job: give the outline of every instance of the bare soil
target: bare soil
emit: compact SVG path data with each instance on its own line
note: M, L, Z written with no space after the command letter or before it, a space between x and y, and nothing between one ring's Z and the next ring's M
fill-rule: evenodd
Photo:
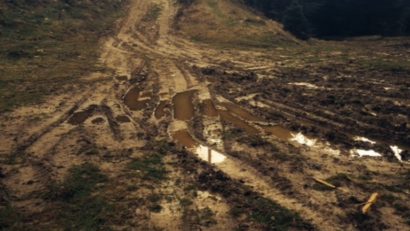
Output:
M118 23L117 34L103 38L100 61L108 70L84 77L99 79L80 89L49 97L45 104L23 107L1 115L0 152L0 187L1 225L11 230L98 230L108 228L115 230L405 230L410 228L409 211L410 176L409 153L409 73L407 63L410 53L402 48L408 39L365 40L337 42L323 41L300 42L283 33L270 20L265 23L278 30L285 45L261 49L254 46L222 49L219 45L189 39L176 25L184 27L187 18L194 17L198 4L185 9L171 0L131 0L126 17ZM381 196L367 215L361 214L361 208L375 191ZM381 154L376 157L359 157L358 150L372 150ZM335 189L319 184L314 178L323 179L335 185ZM402 151L396 156L391 146L396 146ZM356 138L366 138L375 143Z

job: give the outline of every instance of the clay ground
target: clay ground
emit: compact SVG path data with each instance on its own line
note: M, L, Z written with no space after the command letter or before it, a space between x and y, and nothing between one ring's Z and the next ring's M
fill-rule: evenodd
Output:
M175 29L181 14L190 11L169 0L131 0L127 16L119 22L116 34L103 39L100 61L107 69L83 77L88 83L47 99L45 104L17 108L0 116L1 189L0 194L2 224L10 230L98 230L103 229L126 230L410 230L409 106L409 39L355 40L340 42L313 41L306 43L289 38L287 47L278 46L270 48L251 47L229 48L188 38L189 30ZM359 210L374 192L380 193L379 199L366 216ZM332 189L313 180L321 179L337 186Z

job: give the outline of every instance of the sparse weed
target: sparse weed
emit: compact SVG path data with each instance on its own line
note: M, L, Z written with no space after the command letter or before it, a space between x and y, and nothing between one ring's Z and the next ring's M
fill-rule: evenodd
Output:
M163 156L157 153L151 153L146 156L140 159L132 161L129 165L129 168L140 171L141 172L144 179L156 181L160 181L166 179L166 173L167 173L162 161Z
M29 230L28 227L23 227L23 226L21 222L22 216L17 212L15 208L14 208L9 204L4 207L0 208L0 230L8 230L12 231L23 230Z
M162 10L161 6L157 4L154 4L147 12L144 16L143 19L143 21L149 22L157 20L157 19L160 15Z
M0 112L8 111L18 106L34 104L41 102L44 96L51 95L58 91L63 91L62 86L75 81L78 83L78 78L91 72L104 70L97 64L99 53L99 48L98 40L113 27L113 23L122 13L122 1L111 2L104 0L95 2L81 1L69 4L62 0L55 1L1 1L0 6L1 10L0 19L0 75L2 79L0 83Z
M67 230L100 230L104 227L112 209L110 205L101 197L93 194L98 190L98 185L107 182L107 177L101 173L98 167L92 164L87 163L82 165L71 168L67 176L61 184L55 183L50 184L48 192L44 198L55 202L59 205L58 222Z

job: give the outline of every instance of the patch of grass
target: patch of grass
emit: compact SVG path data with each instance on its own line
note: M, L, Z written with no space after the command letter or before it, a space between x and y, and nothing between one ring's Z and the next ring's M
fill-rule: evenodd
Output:
M208 207L201 209L198 212L198 224L205 227L209 227L216 224L217 222L215 219L215 213Z
M137 160L132 161L129 165L129 168L140 171L141 172L144 179L155 181L160 181L166 179L166 175L167 173L163 163L163 155L156 153L150 153L142 158Z
M61 184L50 184L49 191L46 195L46 198L56 202L59 206L59 211L57 221L63 226L65 230L100 230L105 228L106 222L112 211L111 206L102 198L96 194L99 185L107 182L107 177L101 173L98 167L88 163L71 168L67 176Z
M154 194L150 194L147 198L150 203L148 207L148 209L152 212L157 213L161 212L162 208L161 204L160 203L163 197L162 195L157 193L152 193Z
M304 222L300 216L296 213L284 208L277 204L269 200L264 198L259 197L257 198L248 198L249 202L253 208L251 214L251 218L257 222L263 224L271 230L289 230L290 228L303 229L313 229L310 224Z
M140 188L136 185L131 185L127 186L127 191L131 191L130 192L138 190Z
M410 62L406 60L393 60L373 59L368 59L366 60L362 60L360 63L361 66L367 69L377 71L383 71L397 73L410 73Z
M259 48L269 48L277 46L285 46L291 40L289 36L285 35L280 27L274 27L265 23L260 17L242 7L235 1L226 1L209 0L205 1L198 1L197 4L193 4L181 12L181 20L177 20L177 28L195 42L203 43L214 46L219 49L227 49L236 48L240 49ZM199 25L202 30L197 30Z
M235 218L239 218L242 214L246 213L246 211L242 206L238 206L234 205L235 206L232 206L230 210L230 214Z
M78 78L95 71L99 71L103 69L98 63L99 51L99 39L110 31L113 26L114 21L122 15L123 0L113 2L108 0L94 1L83 1L45 0L43 1L0 1L0 75L2 79L0 85L0 112L8 111L18 106L40 103L44 97L52 94L68 83L78 83Z
M388 227L383 223L378 215L374 213L368 214L363 214L362 212L356 211L354 212L350 212L346 215L349 219L349 221L353 222L357 230L365 231L370 230L386 230Z
M403 217L403 218L408 225L410 225L410 207L405 205L406 204L402 203L397 202L393 204L394 209L395 207L396 212L399 216Z
M11 206L9 204L4 207L0 209L0 230L18 231L19 230L32 230L28 227L25 227L22 223L22 217L20 213L16 211L16 209Z
M107 177L101 173L98 167L92 164L87 163L82 165L73 167L69 170L69 174L66 178L61 186L61 199L65 201L70 202L87 197L95 190L98 184L103 183L107 181Z
M193 204L193 201L187 198L182 198L182 200L181 198L179 202L181 206L182 207L187 207Z
M152 212L157 213L161 212L162 208L163 207L159 204L153 204L149 206L148 209Z
M160 194L154 194L156 193L149 195L148 198L149 201L155 203L159 202L162 198Z
M143 17L142 21L148 22L157 20L161 13L162 9L160 5L156 4L154 4Z
M65 230L100 230L106 227L106 223L112 212L112 208L107 203L104 199L97 197L91 198L85 198L75 203L67 204L61 209L59 222L65 227Z
M245 134L243 130L238 128L234 128L232 129L228 129L224 130L223 135L224 139L228 140L229 139L235 139L244 135Z

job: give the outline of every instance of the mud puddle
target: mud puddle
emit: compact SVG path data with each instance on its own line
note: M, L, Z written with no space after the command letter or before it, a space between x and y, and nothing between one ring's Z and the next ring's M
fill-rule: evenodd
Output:
M98 108L98 106L96 105L92 105L83 111L77 112L72 115L68 120L68 124L69 123L73 125L78 125L86 121Z
M239 107L231 103L223 103L227 108L231 108L231 111L218 110L219 114L220 114L223 121L232 123L236 127L240 128L250 135L259 135L274 136L284 141L288 142L292 144L296 144L301 145L320 150L336 155L340 155L340 150L332 148L331 144L327 142L319 141L315 138L309 137L300 132L294 132L280 125L265 125L268 123L260 118L256 117L246 110ZM247 122L256 123L257 127L251 125ZM233 111L237 112L232 114Z
M128 81L128 77L126 76L116 76L115 79L119 81L124 81L122 82Z
M194 106L192 100L196 90L191 90L193 91L189 91L178 93L173 97L174 117L174 118L179 120L188 121L192 119L194 115Z
M167 105L167 101L161 101L157 107L154 113L156 119L160 119L165 116L166 112L165 110Z
M139 109L141 106L139 102L138 101L140 92L138 88L135 87L128 91L124 98L124 102L127 107L131 110L139 110Z
M92 123L97 125L102 124L106 121L101 117L98 117L96 118L91 121Z
M396 145L391 145L385 142L378 140L372 140L366 137L356 136L352 138L355 141L367 143L371 145L380 144L388 146L388 147L393 153L395 157L399 162L403 162L402 153L405 149ZM372 149L355 149L357 148L350 150L350 154L353 156L364 157L380 157L384 156L383 153L378 152Z
M219 152L208 147L203 145L199 145L195 150L195 152L198 156L200 158L203 160L207 161L209 163L214 164L218 164L223 162L226 160L226 156Z
M238 127L244 130L250 134L259 134L262 133L254 127L248 124L248 122L254 122L267 123L264 120L254 115L248 111L232 103L224 102L220 104L225 107L229 111L218 110L221 115L222 119L233 124ZM295 137L291 131L284 127L279 125L275 125L271 126L267 125L260 125L263 131L268 135L272 135L280 139L288 141Z
M180 130L173 133L172 136L176 143L181 146L185 147L190 151L197 155L199 158L212 164L217 164L221 163L226 160L226 156L220 152L217 151L207 146L201 144L196 141L187 130Z
M226 102L225 102L220 104L224 106L224 107L228 109L228 111L238 116L243 119L249 121L260 122L264 121L262 119L255 116L246 110L234 104Z
M220 115L223 121L230 123L231 123L235 126L243 130L249 134L250 135L255 135L259 134L259 131L255 128L249 125L249 124L237 117L232 115L230 112L223 110L218 110L218 112Z
M292 139L293 136L291 131L279 125L274 125L276 126L264 126L262 127L266 134L270 136L271 135L272 135L282 140L288 140Z
M177 144L183 146L187 148L192 148L199 145L197 143L187 130L180 130L175 132L172 135L173 139L175 140Z
M127 123L131 122L128 116L122 115L120 115L116 117L116 120L121 123Z
M149 99L145 99L147 100L142 100L137 102L136 105L136 110L141 110L147 108L151 100Z
M218 116L218 112L213 103L211 99L206 99L208 100L204 100L201 105L201 111L203 115L210 117L216 117Z

